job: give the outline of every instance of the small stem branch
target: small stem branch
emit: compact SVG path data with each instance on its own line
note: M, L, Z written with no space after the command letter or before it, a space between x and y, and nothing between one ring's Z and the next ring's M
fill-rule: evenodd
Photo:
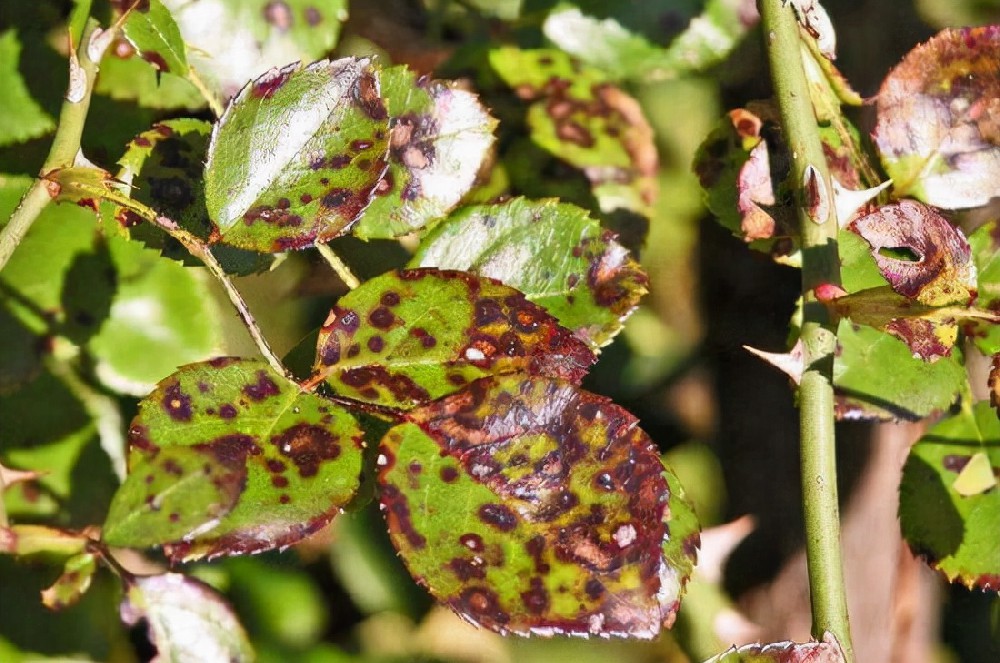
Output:
M189 66L187 77L190 82L195 86L201 96L205 99L216 118L220 118L224 112L225 109L217 97L207 86L198 74L194 68Z
M353 274L349 268L333 250L327 244L315 244L316 248L347 287L352 290L356 288L360 285L360 280Z
M838 231L830 177L819 135L802 62L799 28L792 8L782 0L760 0L759 3L774 87L792 160L792 180L798 191L798 210L803 256L802 282L804 303L801 337L804 349L805 369L800 385L801 466L807 554L814 636L820 640L827 631L837 638L848 662L854 661L842 567L836 469L832 371L836 342L836 321L812 293L815 287L824 283L839 284L839 259L836 239Z
M92 46L93 37L97 36L98 23L90 18L86 23L76 50L70 53L70 83L62 105L56 132L47 158L41 170L43 176L57 169L72 166L80 148L80 142L89 109L91 96L99 67L99 62L110 39L101 39L102 46ZM20 202L7 224L0 233L0 270L4 267L36 219L52 199L42 179L38 178L33 183Z

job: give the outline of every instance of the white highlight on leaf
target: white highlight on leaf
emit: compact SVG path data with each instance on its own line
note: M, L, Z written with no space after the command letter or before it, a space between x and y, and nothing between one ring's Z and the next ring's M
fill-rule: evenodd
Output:
M613 538L621 549L625 548L635 541L637 534L635 527L631 524L627 524L619 527L614 534Z

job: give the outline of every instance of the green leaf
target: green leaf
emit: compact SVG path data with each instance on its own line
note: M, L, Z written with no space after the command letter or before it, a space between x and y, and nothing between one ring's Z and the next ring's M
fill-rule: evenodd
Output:
M996 534L1000 527L1000 494L995 485L1000 468L1000 419L988 402L980 402L956 415L943 420L929 430L911 450L904 468L900 491L899 513L903 534L912 549L951 581L986 590L1000 591L1000 552ZM979 491L967 490L969 481L963 477L977 457L986 456L988 477L993 479L993 486L982 485Z
M88 539L85 535L41 525L21 524L16 524L9 527L0 527L0 553L19 555L29 555L41 553L60 555L78 555L87 547Z
M669 558L674 538L666 473L655 448L630 414L601 397L556 380L509 377L478 380L461 392L410 412L407 422L388 431L379 450L381 501L392 539L414 577L467 621L502 633L571 634L652 638L672 623L695 552L692 544L679 568Z
M366 401L401 407L412 407L457 390L464 385L483 376L517 372L546 375L579 382L596 359L583 343L560 326L554 318L514 289L497 282L460 272L417 269L389 273L368 281L339 300L322 327L317 344L316 370L336 393Z
M648 278L641 267L619 243L582 209L552 200L534 202L518 198L501 204L466 207L452 215L422 242L410 265L414 267L434 267L467 271L498 280L523 292L529 300L541 306L595 350L611 341L647 290Z
M733 49L756 22L746 15L743 5L729 0L709 0L700 16L694 17L686 28L665 48L653 44L642 35L629 30L612 17L601 19L586 15L575 7L565 7L551 13L544 22L543 29L546 37L561 49L585 62L606 72L615 80L640 78L651 80L671 78L705 69L722 61Z
M97 569L96 558L94 554L85 552L73 556L65 563L63 573L53 585L42 591L42 603L51 610L59 610L74 605L89 588L94 574Z
M624 208L648 216L656 194L657 151L653 139L653 132L637 101L609 82L602 72L581 64L562 51L551 49L527 50L505 47L490 51L490 65L522 99L537 100L529 107L527 119L532 138L539 146L585 172L603 211L607 213L617 208Z
M842 320L838 328L838 351L835 358L833 371L834 385L847 400L840 403L838 414L840 418L918 419L950 406L965 384L966 376L959 351L953 351L951 356L929 363L913 357L911 349L899 339L870 327L852 324L849 320Z
M343 235L368 206L387 169L389 123L374 70L367 59L347 58L335 61L320 61L300 70L297 64L275 69L246 86L230 104L213 132L205 175L205 190L208 212L217 226L222 243L267 253L302 248Z
M157 650L156 660L170 663L186 661L253 661L254 654L246 634L233 611L215 592L202 583L177 573L134 578L129 585L120 607L122 620L129 625L137 625L142 621L146 622L150 641Z
M130 48L124 49L111 49L102 60L100 74L95 84L95 93L121 101L133 101L141 107L159 109L173 109L177 108L196 109L204 107L207 102L189 80L169 73L163 74L152 67L140 57Z
M728 651L705 661L704 663L845 663L845 659L837 641L832 635L827 634L823 642L796 643L792 642L782 642L746 645L738 648L734 646Z
M19 70L21 47L20 38L15 30L7 30L0 34L0 90L4 90L0 97L0 122L4 128L0 135L0 147L19 143L42 136L55 128L55 122L32 97Z
M871 246L859 235L847 230L840 230L837 240L841 265L841 285L848 293L855 293L860 291L888 286L888 282L882 274L872 254Z
M913 49L885 79L877 96L877 123L873 135L886 171L894 180L897 194L914 196L929 204L949 209L984 206L1000 194L1000 117L997 112L997 100L1000 96L1000 72L995 65L1000 55L1000 25L944 30L927 42Z
M249 81L258 77L274 67L280 67L294 61L311 62L327 55L337 43L343 22L347 19L347 0L284 0L277 2L270 0L163 0L163 4L170 10L189 49L188 60L197 71L205 76L207 84L224 98L232 97Z
M996 312L1000 310L1000 225L995 221L988 221L969 236L969 241L977 274L978 294L977 306ZM979 323L968 327L967 332L984 355L994 355L1000 352L1000 325Z
M120 238L111 238L108 243L117 276L118 288L110 307L110 315L88 345L96 361L96 373L103 383L121 393L143 396L178 366L206 359L213 353L220 338L221 319L206 282L195 272L159 255L154 251Z
M139 412L129 429L129 475L113 500L104 529L104 540L113 545L141 547L162 544L173 561L261 551L291 545L325 525L353 497L360 484L362 432L350 412L316 395L305 393L259 361L221 358L181 368L140 403Z
M180 31L169 10L158 0L146 0L134 6L122 26L122 33L140 55L145 60L159 72L185 76L188 71L185 45L181 37Z
M472 93L445 84L417 77L403 65L380 71L379 78L392 126L390 133L389 171L376 190L376 196L352 232L362 238L392 238L418 230L445 215L471 188L484 158L493 142L492 133L496 124Z

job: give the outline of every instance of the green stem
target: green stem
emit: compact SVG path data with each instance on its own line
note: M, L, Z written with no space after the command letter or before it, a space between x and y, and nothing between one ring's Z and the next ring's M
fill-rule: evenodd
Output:
M99 67L99 62L110 41L108 34L100 35L97 22L90 18L86 24L77 47L70 55L70 85L64 98L56 131L49 154L42 167L40 175L44 176L55 170L72 166L80 149L80 142L89 109L91 96ZM36 219L52 199L42 178L37 178L20 202L7 224L0 233L0 270L4 267ZM94 40L99 34L102 39Z
M814 295L814 288L824 283L839 284L839 259L836 239L838 230L830 178L818 132L801 57L800 32L792 7L783 0L760 0L759 4L773 82L785 135L792 160L792 181L797 189L803 260L802 275L804 306L801 338L804 348L805 369L800 385L801 462L807 557L814 635L819 640L828 631L837 638L848 662L854 661L842 565L836 471L832 369L836 343L836 321Z
M352 290L356 288L360 285L359 279L352 273L350 269L336 253L327 244L315 244L316 248L347 287Z

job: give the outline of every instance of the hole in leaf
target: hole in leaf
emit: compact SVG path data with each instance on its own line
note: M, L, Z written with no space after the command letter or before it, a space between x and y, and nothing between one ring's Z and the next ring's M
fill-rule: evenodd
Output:
M920 262L923 257L908 247L902 246L897 247L882 247L878 249L878 253L882 256L888 258L908 262Z

